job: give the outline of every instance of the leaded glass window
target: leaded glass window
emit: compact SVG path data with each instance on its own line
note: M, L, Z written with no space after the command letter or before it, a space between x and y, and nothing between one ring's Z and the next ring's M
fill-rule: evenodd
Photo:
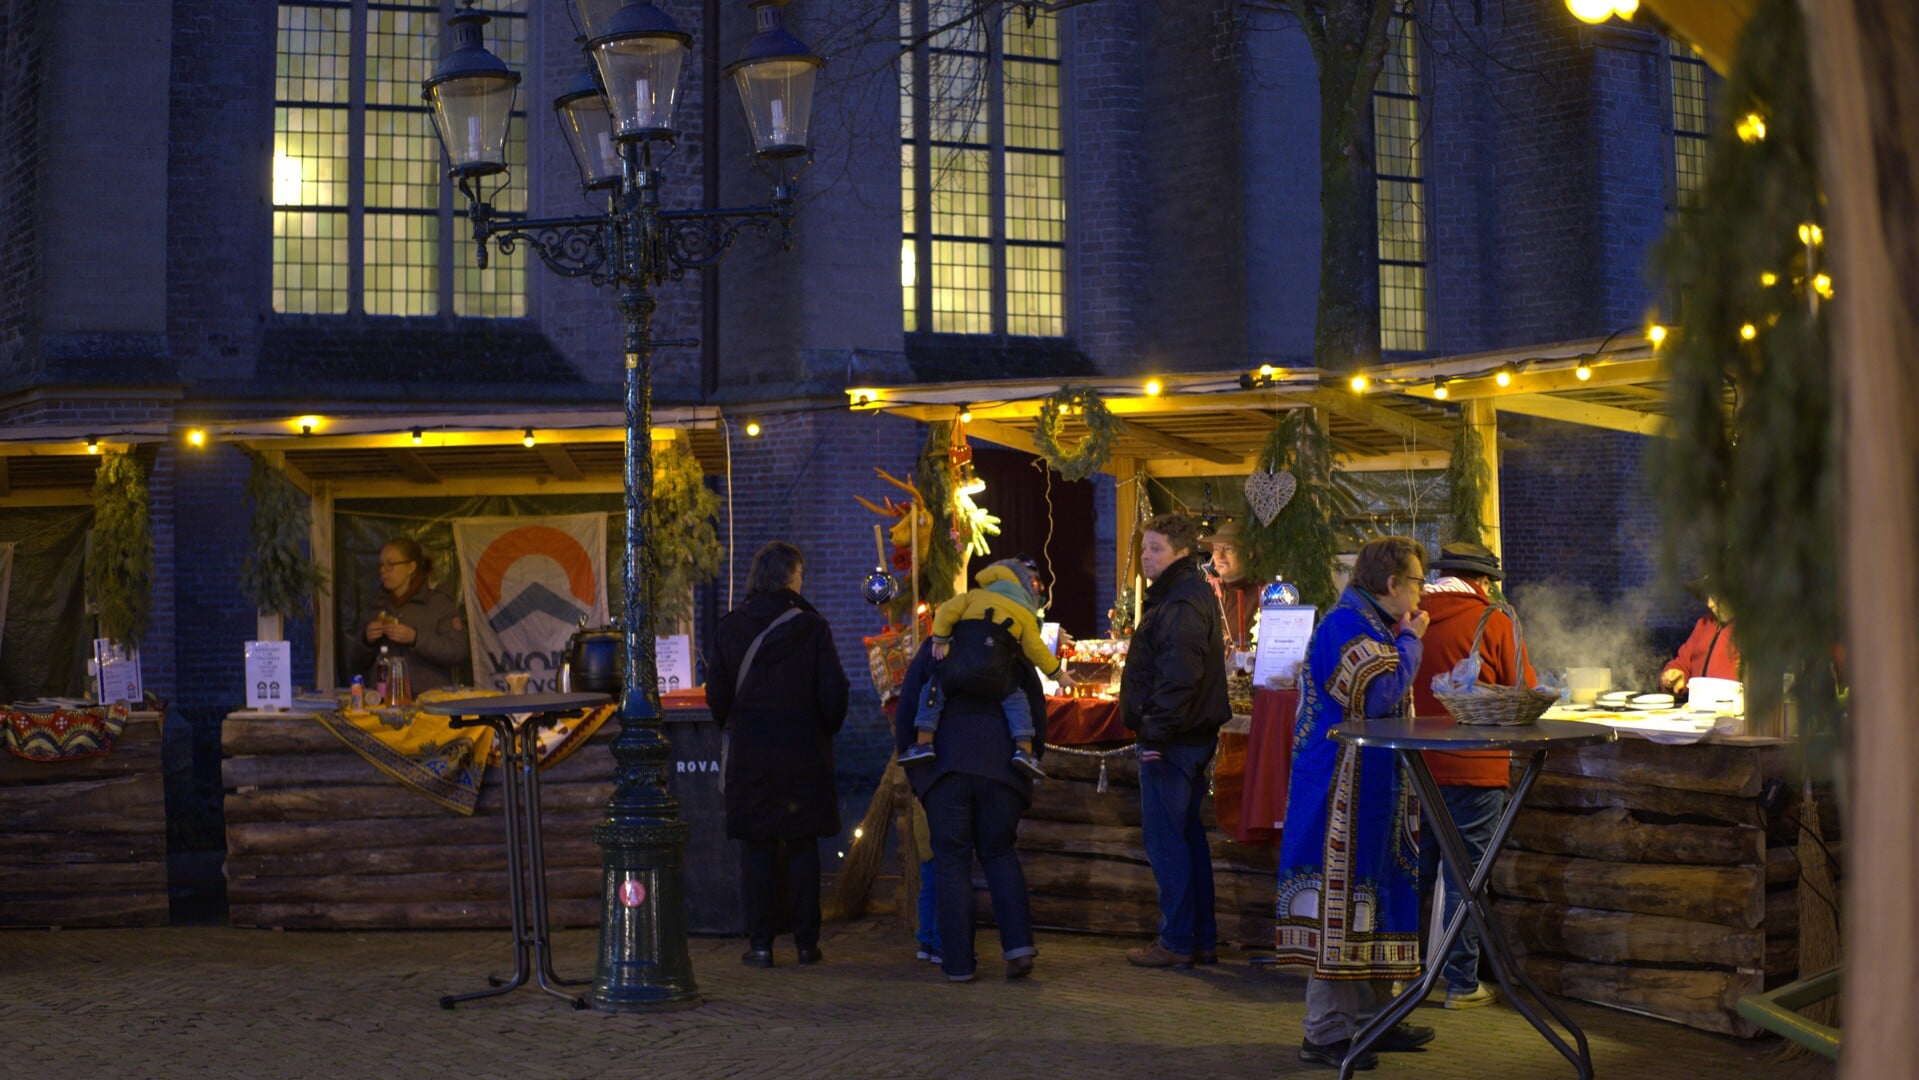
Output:
M1417 351L1427 348L1427 235L1423 116L1416 28L1410 4L1390 21L1388 46L1373 95L1381 349L1388 351Z

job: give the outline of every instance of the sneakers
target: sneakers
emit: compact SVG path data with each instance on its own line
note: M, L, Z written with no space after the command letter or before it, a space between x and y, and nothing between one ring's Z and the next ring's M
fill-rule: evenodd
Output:
M1011 759L1015 768L1030 778L1040 780L1046 779L1047 775L1034 755L1024 750L1016 750Z
M797 962L801 965L810 965L820 963L824 957L819 947L806 948L802 947L797 949Z
M1021 979L1031 974L1034 968L1034 960L1032 956L1023 956L1006 960L1006 978L1010 980Z
M1330 1043L1320 1044L1307 1040L1302 1041L1298 1059L1305 1063L1339 1069L1352 1045L1349 1038ZM1378 1066L1378 1056L1373 1050L1369 1049L1353 1062L1354 1071L1370 1071Z
M1482 983L1470 991L1460 991L1448 989L1445 996L1444 1007L1448 1009L1470 1009L1490 1005L1499 1000L1499 990Z
M946 979L952 983L971 983L976 977L976 972L967 972L963 974L947 974Z
M1155 939L1151 944L1127 950L1126 957L1129 963L1135 966L1150 968L1164 968L1187 969L1194 966L1194 955L1189 953L1176 953L1166 948L1159 940Z
M749 948L741 957L741 961L745 966L760 968L773 968L774 960L770 949Z
M916 960L928 962L935 964L943 964L943 958L938 952L922 947L916 953Z
M1414 1025L1400 1021L1374 1041L1370 1049L1382 1052L1402 1052L1414 1050L1433 1041L1437 1032L1431 1027Z
M900 754L897 760L901 766L910 766L930 762L936 759L936 751L932 743L916 743Z

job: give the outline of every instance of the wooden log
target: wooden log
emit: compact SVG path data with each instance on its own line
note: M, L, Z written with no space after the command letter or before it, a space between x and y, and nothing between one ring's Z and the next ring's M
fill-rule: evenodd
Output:
M9 867L29 867L39 865L166 861L166 839L163 831L138 833L116 832L55 832L0 832L0 864Z
M67 783L78 780L125 776L159 770L161 759L160 735L157 724L150 723L137 725L130 723L116 742L113 750L105 756L53 762L34 761L0 753L0 787L8 788Z
M1043 766L1051 779L1096 783L1100 768L1100 758L1083 754L1071 753L1055 748L1047 751L1043 758ZM1121 786L1137 789L1139 783L1137 754L1129 751L1104 758L1109 786Z
M1609 807L1590 813L1538 810L1528 806L1515 821L1510 843L1525 850L1614 861L1706 865L1758 864L1764 861L1765 833L1754 825L1703 825L1643 822L1622 807Z
M1138 826L1141 820L1138 794L1136 790L1118 789L1099 794L1090 783L1050 780L1035 787L1033 804L1025 816L1032 819L1104 825Z
M509 881L505 871L466 871L280 878L238 878L228 881L229 902L251 904L317 902L331 905L379 902L483 902L506 899ZM550 898L598 898L602 881L598 867L549 867L545 878Z
M1026 817L1020 821L1017 847L1022 851L1092 855L1144 864L1146 859L1141 830L1137 826L1099 825L1048 820Z
M0 787L0 820L11 830L25 832L51 831L165 833L163 776L156 770L139 774L107 777L56 784Z
M1799 961L1798 938L1794 935L1766 938L1764 950L1764 969L1767 988L1775 988L1795 980L1798 976Z
M395 848L416 854L443 845L495 843L504 850L504 823L499 816L486 817L455 815L416 797L421 811L432 817L291 821L264 821L236 823L229 817L227 844L229 859L239 856ZM565 836L591 836L591 828L602 821L605 815L595 812L543 813L543 836L548 845Z
M276 717L227 717L223 723L221 733L221 749L225 756L288 754L297 754L343 750L351 752L345 743L309 715L288 715Z
M507 866L507 848L502 840L489 843L311 851L271 855L227 856L226 874L229 881L247 878L288 878L364 874L372 875L455 870L489 871L502 870ZM588 834L559 840L549 836L542 848L548 870L564 867L601 867L601 851Z
M65 896L43 899L15 899L0 905L0 927L13 928L42 927L112 927L165 925L169 918L169 898L166 888L137 892L124 891L109 894Z
M1797 888L1772 889L1765 894L1766 912L1761 925L1767 936L1793 936L1796 940L1799 930L1799 905Z
M1522 961L1526 973L1547 993L1639 1011L1704 1030L1747 1038L1760 1034L1760 1028L1738 1017L1736 1007L1739 996L1760 992L1763 976L1759 971L1709 971L1591 964L1528 954Z
M1216 865L1222 863L1230 865L1234 870L1245 873L1263 874L1271 881L1276 881L1278 861L1278 847L1274 845L1245 845L1216 832L1210 839L1212 853Z
M241 903L229 905L232 925L295 929L491 929L511 926L510 903L503 893L498 899L481 901L371 902L336 903L321 901L278 903ZM549 905L549 920L555 928L599 926L601 901L597 899L553 899ZM458 972L449 972L446 979L457 982ZM583 973L562 971L561 975L577 977Z
M1756 928L1744 929L1680 918L1584 908L1522 900L1500 899L1493 905L1511 940L1530 953L1550 953L1603 964L1679 964L1697 967L1755 968L1761 965L1764 949L1764 933Z
M359 784L388 781L388 777L367 760L336 739L337 751L240 756L230 756L222 762L222 781L226 788L266 788L328 784ZM602 781L611 789L613 763L604 752L595 754L590 743L556 764L541 771L542 788L570 782ZM481 788L504 782L497 763L486 770Z
M384 783L271 790L232 795L225 800L225 817L230 824L266 821L325 821L337 818L416 818L423 810L450 813L411 789L390 781ZM611 784L558 784L543 788L542 808L557 813L589 810L604 806ZM502 783L483 785L478 803L478 814L499 814L503 806Z
M167 865L163 856L158 861L48 864L10 867L9 872L0 876L0 905L16 897L40 897L120 891L167 893Z
M1615 807L1673 817L1697 817L1738 825L1760 825L1761 808L1755 800L1733 796L1680 790L1595 778L1577 777L1554 773L1542 773L1530 793L1526 804L1528 809L1593 810Z
M1669 916L1744 928L1758 927L1766 914L1763 869L1759 867L1699 867L1638 863L1613 863L1509 849L1495 863L1491 877L1491 890L1502 896L1544 901L1571 906Z
M1766 855L1766 880L1769 888L1796 884L1799 878L1800 870L1796 849L1783 845L1768 848ZM1844 845L1838 842L1828 842L1825 846L1831 860L1829 864L1835 880L1841 877L1841 867L1844 856Z
M1543 769L1550 773L1612 780L1631 784L1747 798L1758 796L1765 778L1784 774L1783 754L1778 747L1745 747L1701 743L1682 746L1669 746L1634 738L1622 738L1613 743L1548 755Z

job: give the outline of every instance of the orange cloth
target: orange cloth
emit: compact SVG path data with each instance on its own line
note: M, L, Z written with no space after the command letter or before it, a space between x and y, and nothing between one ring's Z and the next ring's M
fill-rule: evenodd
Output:
M1117 699L1062 697L1048 697L1045 742L1055 746L1072 746L1099 743L1133 741L1133 733L1122 725Z
M1448 576L1428 586L1420 607L1431 615L1431 622L1423 639L1422 661L1414 680L1415 711L1418 716L1449 716L1430 691L1432 677L1449 671L1469 654L1479 620L1492 604L1479 587ZM1521 669L1520 685L1535 686L1538 679L1522 647L1517 647L1512 621L1504 612L1493 610L1480 637L1481 682L1512 687L1516 663ZM1424 755L1438 785L1504 789L1509 785L1510 754L1503 751L1428 752Z

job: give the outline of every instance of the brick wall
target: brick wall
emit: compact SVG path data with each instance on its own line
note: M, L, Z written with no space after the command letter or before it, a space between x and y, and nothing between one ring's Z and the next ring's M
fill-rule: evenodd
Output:
M41 5L35 0L7 0L0 4L0 234L6 235L11 256L0 267L0 386L21 380L33 372L37 359L39 270L40 242L38 229L41 66Z

